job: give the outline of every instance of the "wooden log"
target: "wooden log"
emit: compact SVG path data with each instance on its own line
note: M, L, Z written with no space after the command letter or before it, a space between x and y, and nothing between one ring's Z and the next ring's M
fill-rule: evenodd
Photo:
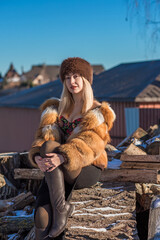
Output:
M152 142L147 148L147 153L150 155L160 155L160 141L154 141L156 142Z
M149 216L148 231L148 240L156 239L160 239L160 233L159 229L160 223L160 217L159 219L160 213L160 196L155 196L152 200L150 210Z
M16 187L7 179L4 175L0 174L0 199L4 199L12 197L16 195L18 191Z
M126 182L143 183L159 183L160 181L160 177L158 173L158 170L154 170L136 169L118 169L114 170L110 169L106 169L106 170L102 172L101 176L100 181L113 182Z
M158 124L151 126L150 127L147 131L150 137L153 137L159 134L160 134L160 125L156 125Z
M131 155L147 155L147 153L138 147L136 146L132 143L124 150L125 155L126 154Z
M147 135L147 132L141 128L137 128L137 130L132 133L132 134L127 137L115 147L118 148L123 146L129 143L132 138L135 138L140 139Z
M23 168L32 168L32 166L28 158L28 152L23 152L19 154L20 158L21 166Z
M16 168L20 167L20 160L19 153L15 152L16 153L6 153L0 154L0 173L4 175L12 184L17 186L19 182L15 181L14 176L14 168Z
M145 162L156 163L160 163L160 155L129 155L122 153L124 154L121 154L120 160L122 161L129 162L127 161L132 162Z
M23 168L25 169L19 168L15 169L14 170L14 178L17 179L36 179L38 180L43 179L44 175L44 173L39 169L29 169Z
M25 240L35 240L35 228L33 227L24 239Z
M5 210L5 212L1 213L0 212L0 216L4 216L7 215L8 212L15 210L20 210L24 208L26 206L34 202L35 200L35 199L31 192L27 192L29 193L22 193L15 197L14 198L8 199L4 201L5 200L0 200L0 205L2 209L2 206Z
M13 236L9 236L9 240L18 240L22 239L23 232L25 232L23 230L19 230L18 233L14 234L11 235Z
M144 162L122 162L121 166L119 166L123 169L124 168L139 169L160 169L160 163L154 163L146 162L148 163Z
M160 181L160 177L158 174L158 170L153 170L135 169L137 170L129 169L106 169L106 170L102 172L101 179L99 180L104 181L115 181L122 182L127 181L137 183L135 182L146 183L159 183ZM30 175L28 174L25 176L23 175L24 169L18 169L19 175L18 173L18 178L26 178L24 177L35 179L41 179L43 178L43 174L37 174L39 173L43 173L38 169L28 169L28 173L30 170ZM33 173L37 172L36 173L36 174ZM26 172L26 169L25 170Z
M22 216L5 216L0 218L0 233L4 233L8 234L9 233L13 233L17 232L22 229L28 231L34 226L34 214L30 214L32 215Z

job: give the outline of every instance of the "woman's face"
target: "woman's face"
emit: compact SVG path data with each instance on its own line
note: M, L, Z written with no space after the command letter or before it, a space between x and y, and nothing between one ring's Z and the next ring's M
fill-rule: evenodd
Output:
M67 74L65 77L65 79L66 85L70 93L75 94L77 94L81 92L83 88L83 81L82 77L79 74L75 73L76 74L69 73L71 74Z

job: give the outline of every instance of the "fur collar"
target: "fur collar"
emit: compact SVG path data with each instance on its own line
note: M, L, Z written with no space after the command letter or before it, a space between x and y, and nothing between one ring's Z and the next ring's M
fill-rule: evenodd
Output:
M84 114L81 124L81 128L86 128L84 129L91 128L89 129L96 127L94 126L98 126L104 122L107 124L109 130L111 129L116 118L116 116L113 110L110 106L109 103L105 102L105 101L101 103L96 100L94 100L93 104L91 109ZM49 108L53 109L57 111L59 105L60 99L54 98L53 98L46 100L41 106L40 108L41 112L44 112Z

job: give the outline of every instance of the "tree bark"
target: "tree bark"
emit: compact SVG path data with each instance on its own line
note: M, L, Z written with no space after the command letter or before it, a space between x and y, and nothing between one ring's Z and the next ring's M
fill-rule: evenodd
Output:
M5 216L0 218L0 233L7 233L5 234L13 233L17 232L22 229L25 230L29 231L33 226L34 224L34 214L30 214L32 215L20 216Z
M14 178L17 179L35 179L39 180L43 179L44 175L44 173L39 169L28 169L16 168L18 169L14 169Z

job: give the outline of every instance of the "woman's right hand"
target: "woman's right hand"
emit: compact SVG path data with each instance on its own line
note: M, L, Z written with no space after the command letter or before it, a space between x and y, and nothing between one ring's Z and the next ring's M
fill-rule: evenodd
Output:
M46 162L42 160L44 159L40 156L35 156L35 161L37 164L39 168L42 172L45 172L51 167L47 165L49 164L46 164Z

